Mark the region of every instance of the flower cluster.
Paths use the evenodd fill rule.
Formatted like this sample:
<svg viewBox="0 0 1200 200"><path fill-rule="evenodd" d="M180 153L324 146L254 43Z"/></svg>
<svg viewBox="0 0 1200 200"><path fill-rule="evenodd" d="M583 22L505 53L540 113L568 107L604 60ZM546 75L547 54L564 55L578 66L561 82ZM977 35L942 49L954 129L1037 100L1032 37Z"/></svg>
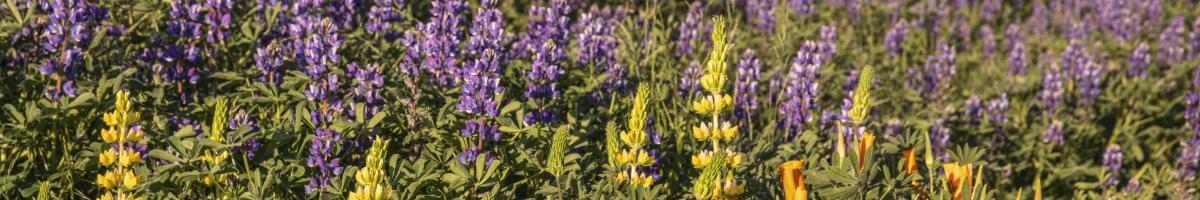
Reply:
<svg viewBox="0 0 1200 200"><path fill-rule="evenodd" d="M104 114L103 121L109 128L101 130L101 135L105 143L110 144L108 149L98 155L100 164L112 168L106 172L97 176L95 183L106 191L99 199L109 200L118 199L143 199L134 192L140 187L140 177L133 169L135 165L141 162L143 152L137 150L138 146L143 150L146 142L142 141L144 134L141 127L138 123L140 119L140 114L134 111L127 91L117 91L114 111Z"/></svg>
<svg viewBox="0 0 1200 200"><path fill-rule="evenodd" d="M55 85L47 86L44 93L47 98L56 100L64 96L74 96L76 92L75 84L73 79L83 66L84 57L83 53L89 47L95 31L102 21L108 19L108 10L91 4L84 0L43 0L38 10L49 16L49 22L42 26L43 38L40 38L42 51L51 55L37 69L44 75L51 75Z"/></svg>
<svg viewBox="0 0 1200 200"><path fill-rule="evenodd" d="M604 8L592 7L589 11L581 15L580 19L575 26L577 30L576 39L578 43L575 47L579 53L578 61L583 65L591 65L597 67L602 71L597 73L603 73L609 75L602 86L609 92L623 92L627 91L629 86L626 69L617 62L618 51L616 49L618 46L618 41L616 33L616 29L621 22L624 21L627 10L623 8Z"/></svg>
<svg viewBox="0 0 1200 200"><path fill-rule="evenodd" d="M1063 132L1063 123L1056 121L1052 121L1046 128L1041 137L1043 143L1052 143L1060 145L1064 143Z"/></svg>
<svg viewBox="0 0 1200 200"><path fill-rule="evenodd" d="M754 110L758 108L758 98L759 92L758 83L760 79L762 65L754 50L748 49L741 55L740 60L737 64L737 76L734 85L734 101L739 103L734 109L733 113L740 123L744 120L749 118L753 115Z"/></svg>
<svg viewBox="0 0 1200 200"><path fill-rule="evenodd" d="M930 126L928 131L928 135L932 149L932 154L945 161L950 159L949 153L947 151L947 147L950 141L950 131L949 127L946 127L946 119L936 119Z"/></svg>
<svg viewBox="0 0 1200 200"><path fill-rule="evenodd" d="M356 173L354 177L357 183L356 189L350 192L347 199L352 200L381 200L390 199L392 190L391 186L387 182L387 177L384 170L387 153L387 146L389 141L385 139L375 138L373 143L366 156L364 165Z"/></svg>
<svg viewBox="0 0 1200 200"><path fill-rule="evenodd" d="M987 102L986 112L987 110L988 114L988 118L992 125L995 129L995 131L1001 138L1005 138L1007 136L1005 131L1004 126L1007 120L1007 113L1009 109L1009 99L1007 93L1002 93L1001 95Z"/></svg>
<svg viewBox="0 0 1200 200"><path fill-rule="evenodd" d="M1042 76L1042 89L1039 94L1043 108L1047 112L1046 116L1053 116L1061 108L1063 91L1063 79L1061 74L1061 70L1058 64L1050 64L1049 66L1045 67Z"/></svg>
<svg viewBox="0 0 1200 200"><path fill-rule="evenodd" d="M793 11L794 12L799 15L806 15L812 12L813 10L813 4L815 4L814 0L788 0L788 5Z"/></svg>
<svg viewBox="0 0 1200 200"><path fill-rule="evenodd" d="M247 135L259 132L259 126L257 122L252 119L245 111L238 111L233 117L228 120L228 128L231 130L237 130L243 128L249 129L246 133ZM257 138L244 139L240 138L236 138L232 141L242 141L239 146L236 147L232 150L236 153L241 153L249 160L253 160L258 149L261 148L262 144Z"/></svg>
<svg viewBox="0 0 1200 200"><path fill-rule="evenodd" d="M774 32L776 24L775 20L774 9L776 3L772 0L749 0L745 2L744 8L747 18L750 18L755 27L761 30L765 30L768 32Z"/></svg>
<svg viewBox="0 0 1200 200"><path fill-rule="evenodd" d="M466 21L460 16L467 8L466 3L460 0L439 0L433 2L430 11L432 16L431 21L422 23L418 26L424 37L419 48L422 55L421 68L433 76L431 81L443 87L451 87L456 84L459 71L460 44L464 36L459 26Z"/></svg>
<svg viewBox="0 0 1200 200"><path fill-rule="evenodd" d="M529 8L529 14L533 17L526 22L526 32L514 46L514 51L519 57L524 58L532 56L531 52L537 52L548 42L552 43L559 48L564 48L568 46L569 39L569 33L571 30L570 15L573 10L572 3L566 0L549 0L549 7L543 6L533 6ZM564 60L565 53L554 55L553 60L557 61Z"/></svg>
<svg viewBox="0 0 1200 200"><path fill-rule="evenodd" d="M1149 66L1151 61L1151 57L1149 54L1149 46L1145 43L1139 43L1137 47L1132 51L1129 57L1129 63L1128 76L1133 77L1145 77L1146 70Z"/></svg>
<svg viewBox="0 0 1200 200"><path fill-rule="evenodd" d="M1200 73L1200 67L1197 67L1193 73L1192 88L1188 93L1184 100L1186 104L1186 109L1184 113L1184 117L1186 121L1186 125L1192 132L1192 138L1180 141L1181 147L1179 158L1177 159L1179 163L1178 170L1176 173L1177 179L1185 181L1196 180L1196 170L1200 169L1200 90Z"/></svg>
<svg viewBox="0 0 1200 200"><path fill-rule="evenodd" d="M354 102L346 101L347 107L353 107L352 102L364 103L363 118L368 120L381 110L384 103L380 92L384 84L384 80L381 74L378 65L372 64L361 66L355 63L347 64L347 75L353 78L352 80L354 87L352 91ZM353 119L357 112L348 112Z"/></svg>
<svg viewBox="0 0 1200 200"><path fill-rule="evenodd" d="M699 80L703 74L701 65L698 61L694 60L689 62L689 65L685 69L680 79L679 86L679 92L678 92L680 96L694 96L699 93L701 89L700 87Z"/></svg>
<svg viewBox="0 0 1200 200"><path fill-rule="evenodd" d="M903 46L906 39L908 35L909 27L908 22L904 20L900 20L892 25L889 29L884 38L884 45L886 50L890 53L894 55L898 55L904 51Z"/></svg>
<svg viewBox="0 0 1200 200"><path fill-rule="evenodd" d="M938 41L937 46L937 54L928 56L924 68L921 72L909 71L910 76L916 77L922 81L921 92L927 94L931 97L940 97L951 85L949 82L956 73L956 52L955 48L944 41Z"/></svg>
<svg viewBox="0 0 1200 200"><path fill-rule="evenodd" d="M525 123L547 123L557 121L558 117L553 109L545 105L549 104L551 100L558 99L560 93L557 88L557 79L566 72L559 59L564 52L559 49L553 42L548 41L535 50L531 69L527 74L528 81L526 86L525 97L529 99L534 100L545 107L534 109L525 118Z"/></svg>
<svg viewBox="0 0 1200 200"><path fill-rule="evenodd" d="M399 37L400 31L392 29L392 25L404 21L404 17L400 12L404 10L405 4L402 0L377 0L373 2L367 15L367 21L363 28L368 34L381 35L390 40Z"/></svg>
<svg viewBox="0 0 1200 200"><path fill-rule="evenodd" d="M1025 42L1019 26L1013 25L1009 25L1005 33L1006 48L1009 50L1008 54L1009 76L1019 76L1027 74L1027 69L1029 65L1029 61L1025 45Z"/></svg>
<svg viewBox="0 0 1200 200"><path fill-rule="evenodd" d="M1107 172L1108 177L1103 183L1104 185L1109 186L1114 186L1118 184L1120 180L1119 177L1119 172L1121 171L1123 158L1120 145L1115 144L1111 144L1106 147L1104 152L1102 156L1102 164Z"/></svg>
<svg viewBox="0 0 1200 200"><path fill-rule="evenodd" d="M737 135L738 127L721 120L721 114L732 110L735 104L730 96L722 93L728 80L726 76L727 67L726 58L729 46L725 39L725 19L718 17L713 20L713 34L711 35L713 46L704 67L705 74L700 78L700 84L707 94L703 94L692 104L693 110L711 120L703 123L693 128L692 135L697 141L711 143L711 148L692 156L691 161L693 166L699 169L703 169L700 179L696 181L693 195L701 198L708 197L715 199L728 199L737 197L744 192L744 186L736 180L733 174L734 169L740 166L742 155L729 146L722 148L721 142L730 143Z"/></svg>
<svg viewBox="0 0 1200 200"><path fill-rule="evenodd" d="M332 127L334 120L342 116L344 108L340 93L340 76L332 72L331 68L335 67L340 59L338 51L342 46L339 29L333 19L319 16L314 13L307 13L301 12L288 27L289 34L295 37L292 46L296 55L294 59L309 80L305 93L306 99L312 103L309 112L315 134L312 138L306 162L307 167L316 169L305 188L306 193L323 192L336 176L342 173L341 159L338 147L342 140L342 135Z"/></svg>
<svg viewBox="0 0 1200 200"><path fill-rule="evenodd" d="M482 141L489 139L497 142L500 138L499 126L490 121L499 114L497 97L505 89L499 85L500 75L505 61L502 42L506 36L504 31L503 14L497 9L495 0L485 0L474 19L470 32L471 37L468 43L468 51L472 60L464 64L462 79L462 92L459 98L457 109L473 115L474 119L468 119L462 131L462 136L469 137L478 136L478 142L464 149L464 153L459 155L460 164L473 162L480 153L488 154L482 150Z"/></svg>
<svg viewBox="0 0 1200 200"><path fill-rule="evenodd" d="M1186 56L1185 52L1187 45L1184 40L1185 39L1186 29L1184 19L1182 16L1175 16L1170 22L1167 27L1164 28L1158 37L1157 46L1158 46L1157 57L1169 64L1177 64L1185 60Z"/></svg>
<svg viewBox="0 0 1200 200"><path fill-rule="evenodd" d="M627 167L629 171L619 173L615 178L619 181L627 181L628 184L648 188L654 181L654 177L649 170L656 161L655 155L650 151L649 144L651 136L647 130L648 119L647 110L650 92L648 85L640 85L637 90L637 94L632 99L633 105L627 125L628 130L619 132L619 138L623 145L628 148L620 151L615 157L615 162L623 168Z"/></svg>
<svg viewBox="0 0 1200 200"><path fill-rule="evenodd" d="M785 102L780 107L780 112L784 116L780 119L790 134L797 135L803 132L803 125L814 120L814 110L818 107L817 102L819 87L818 81L820 77L819 68L826 63L826 58L821 55L816 44L810 41L806 41L801 47L793 61L787 76L787 82L782 96L786 97Z"/></svg>
<svg viewBox="0 0 1200 200"><path fill-rule="evenodd" d="M703 33L702 20L706 6L705 1L694 1L689 4L686 17L683 22L679 24L678 31L679 31L675 39L675 55L678 56L690 55L696 52L696 49L693 45L701 39Z"/></svg>

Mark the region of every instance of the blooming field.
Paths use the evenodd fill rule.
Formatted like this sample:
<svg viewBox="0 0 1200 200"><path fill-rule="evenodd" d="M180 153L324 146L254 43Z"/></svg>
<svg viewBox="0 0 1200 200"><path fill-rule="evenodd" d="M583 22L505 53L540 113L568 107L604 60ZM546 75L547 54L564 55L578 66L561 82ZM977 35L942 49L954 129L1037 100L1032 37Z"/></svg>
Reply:
<svg viewBox="0 0 1200 200"><path fill-rule="evenodd" d="M0 10L0 199L803 199L1197 199L1200 184L1200 56L1200 2L1143 0L1074 1L1070 0L734 0L714 1L635 0L580 1L414 0L2 0Z"/></svg>

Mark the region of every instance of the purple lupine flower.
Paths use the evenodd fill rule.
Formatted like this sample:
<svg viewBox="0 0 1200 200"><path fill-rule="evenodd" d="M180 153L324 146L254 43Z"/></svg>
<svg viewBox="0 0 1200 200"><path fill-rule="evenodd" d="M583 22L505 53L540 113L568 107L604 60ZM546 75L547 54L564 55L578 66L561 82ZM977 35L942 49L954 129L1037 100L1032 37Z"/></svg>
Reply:
<svg viewBox="0 0 1200 200"><path fill-rule="evenodd" d="M1141 182L1136 177L1132 177L1128 180L1127 184L1123 190L1124 195L1125 194L1131 194L1138 193L1142 192Z"/></svg>
<svg viewBox="0 0 1200 200"><path fill-rule="evenodd" d="M228 128L231 130L237 130L243 128L247 128L247 132L241 136L246 137L259 131L259 126L257 122L250 118L250 116L245 112L239 110L228 122ZM233 148L234 153L240 153L245 155L247 159L252 160L255 158L256 152L263 144L256 138L244 139L235 137L233 141L242 141L238 146Z"/></svg>
<svg viewBox="0 0 1200 200"><path fill-rule="evenodd" d="M1033 34L1044 34L1047 27L1047 22L1049 19L1048 12L1045 3L1042 1L1033 1L1031 13L1028 17L1024 22L1027 30L1034 31Z"/></svg>
<svg viewBox="0 0 1200 200"><path fill-rule="evenodd" d="M922 81L921 91L928 94L932 97L938 97L950 87L950 81L956 72L956 51L954 47L942 41L937 42L937 54L928 56L924 68L918 72L911 69L909 72L910 76L917 77Z"/></svg>
<svg viewBox="0 0 1200 200"><path fill-rule="evenodd" d="M979 31L981 43L981 47L982 51L985 56L991 56L994 51L996 44L994 33L990 26L982 26Z"/></svg>
<svg viewBox="0 0 1200 200"><path fill-rule="evenodd" d="M421 48L421 39L416 31L410 29L410 30L404 32L403 36L400 40L400 45L407 47L402 59L397 68L403 74L407 76L418 76L422 70L421 59L423 54Z"/></svg>
<svg viewBox="0 0 1200 200"><path fill-rule="evenodd" d="M747 18L750 18L752 23L756 28L770 32L775 32L775 16L773 11L776 4L773 0L747 0L744 8Z"/></svg>
<svg viewBox="0 0 1200 200"><path fill-rule="evenodd" d="M855 90L859 81L858 79L859 75L859 70L852 66L848 66L844 73L845 80L842 88L844 93L847 94L845 97L846 102L851 102L855 94ZM850 105L844 105L844 107L847 107L846 112L848 112Z"/></svg>
<svg viewBox="0 0 1200 200"><path fill-rule="evenodd" d="M1023 43L1016 43L1010 48L1008 56L1008 64L1010 68L1008 72L1009 76L1022 76L1027 74L1027 70L1029 63L1027 56L1027 52Z"/></svg>
<svg viewBox="0 0 1200 200"><path fill-rule="evenodd" d="M758 83L760 79L761 64L754 50L748 48L742 55L737 65L737 75L735 80L734 93L735 97L734 102L738 102L736 107L733 112L734 116L742 120L747 119L752 115L753 111L758 108Z"/></svg>
<svg viewBox="0 0 1200 200"><path fill-rule="evenodd" d="M1179 163L1179 167L1176 173L1177 179L1181 181L1188 181L1195 180L1196 176L1196 170L1200 168L1200 91L1196 91L1200 88L1200 67L1196 67L1193 72L1192 88L1185 97L1185 112L1184 110L1185 125L1192 130L1192 138L1181 141L1181 152L1178 159Z"/></svg>
<svg viewBox="0 0 1200 200"><path fill-rule="evenodd" d="M49 22L42 24L41 51L49 56L39 67L39 71L44 75L52 75L55 83L45 88L44 95L48 98L56 100L64 96L75 96L74 78L83 63L83 51L86 51L94 35L94 31L101 23L109 17L107 9L97 7L83 0L50 0L50 2L42 2L38 10L49 16Z"/></svg>
<svg viewBox="0 0 1200 200"><path fill-rule="evenodd" d="M928 135L930 142L932 146L933 154L944 161L948 161L950 159L949 154L946 149L949 143L950 137L950 131L948 127L945 127L945 119L935 119L929 128Z"/></svg>
<svg viewBox="0 0 1200 200"><path fill-rule="evenodd" d="M1063 91L1063 79L1061 70L1058 64L1052 64L1047 67L1045 67L1042 76L1042 89L1039 95L1042 102L1043 109L1048 112L1047 116L1053 116L1061 108Z"/></svg>
<svg viewBox="0 0 1200 200"><path fill-rule="evenodd" d="M1178 159L1179 165L1176 174L1177 181L1185 182L1189 182L1196 179L1196 172L1200 167L1200 137L1194 137L1192 138L1181 142L1181 152Z"/></svg>
<svg viewBox="0 0 1200 200"><path fill-rule="evenodd" d="M258 79L258 81L270 84L274 86L279 86L283 81L282 73L279 69L283 67L284 63L283 49L278 46L278 43L270 42L269 44L256 48L254 56L255 66L262 74Z"/></svg>
<svg viewBox="0 0 1200 200"><path fill-rule="evenodd" d="M504 31L503 15L496 7L496 0L484 0L474 18L470 31L471 38L468 44L468 52L471 60L463 66L462 75L462 91L456 108L475 117L466 121L462 131L462 136L467 138L478 137L478 141L489 139L493 141L499 141L501 137L498 124L493 123L490 118L497 116L499 112L496 100L496 96L503 93L504 89L499 83L505 60L503 42L507 36ZM459 162L465 164L472 161L482 152L485 156L489 154L476 143L464 148L464 153L459 155Z"/></svg>
<svg viewBox="0 0 1200 200"><path fill-rule="evenodd" d="M621 93L629 91L629 86L625 69L617 62L618 51L615 50L619 44L615 35L616 27L624 20L627 10L623 8L603 8L593 7L587 12L582 15L576 25L579 30L576 36L577 43L576 48L580 53L578 60L581 65L593 65L603 70L603 73L608 74L608 78L605 81L602 88L609 92L619 92Z"/></svg>
<svg viewBox="0 0 1200 200"><path fill-rule="evenodd" d="M543 6L530 6L529 11L530 18L526 23L526 28L527 32L514 44L513 51L518 58L529 58L536 49L542 48L547 41L551 42L560 49L567 47L569 40L569 33L571 28L570 19L570 15L573 10L572 3L565 0L549 0L549 7ZM565 54L561 54L553 60L565 60Z"/></svg>
<svg viewBox="0 0 1200 200"><path fill-rule="evenodd" d="M988 118L991 123L995 127L996 131L1002 139L1006 137L1006 133L1004 130L1004 125L1007 120L1006 114L1009 108L1009 103L1007 93L1002 93L1001 95L992 100L988 101L986 111L988 114Z"/></svg>
<svg viewBox="0 0 1200 200"><path fill-rule="evenodd" d="M404 10L405 4L402 0L375 0L369 10L367 16L367 21L363 28L368 34L377 35L382 35L390 40L399 37L400 31L392 29L392 24L404 21L404 17L400 12Z"/></svg>
<svg viewBox="0 0 1200 200"><path fill-rule="evenodd" d="M1055 121L1048 125L1046 129L1043 133L1041 137L1043 143L1051 143L1060 145L1064 143L1063 123Z"/></svg>
<svg viewBox="0 0 1200 200"><path fill-rule="evenodd" d="M907 21L901 20L892 25L889 29L885 36L884 41L885 48L893 55L897 55L903 52L903 46L908 34L909 25Z"/></svg>
<svg viewBox="0 0 1200 200"><path fill-rule="evenodd" d="M234 0L209 0L204 3L204 8L207 12L204 21L207 26L205 33L206 37L206 41L214 43L223 43L230 35L229 29L232 27L232 12L234 5Z"/></svg>
<svg viewBox="0 0 1200 200"><path fill-rule="evenodd" d="M1093 62L1087 62L1083 67L1078 85L1078 89L1082 98L1081 99L1081 103L1085 106L1091 106L1095 101L1101 90L1100 86L1104 73L1103 68L1100 64Z"/></svg>
<svg viewBox="0 0 1200 200"><path fill-rule="evenodd" d="M978 125L981 121L985 114L985 109L982 104L982 100L977 96L972 95L965 101L964 106L964 113L963 111L964 118L967 118L971 125Z"/></svg>
<svg viewBox="0 0 1200 200"><path fill-rule="evenodd" d="M434 2L430 11L432 15L431 21L420 24L419 28L423 34L424 39L421 43L420 48L423 58L421 68L433 75L433 82L443 87L451 87L455 85L459 74L459 62L460 52L459 45L464 37L459 26L466 21L460 16L466 9L465 3L460 0L439 0Z"/></svg>
<svg viewBox="0 0 1200 200"><path fill-rule="evenodd" d="M380 72L378 65L372 64L361 67L356 63L352 63L347 66L347 75L351 77L354 87L352 94L354 101L347 103L347 107L353 107L353 103L355 102L364 104L363 119L370 119L381 110L384 103L380 91L384 84L384 80ZM356 112L348 112L351 118L356 117ZM357 122L361 124L366 122Z"/></svg>
<svg viewBox="0 0 1200 200"><path fill-rule="evenodd" d="M557 88L557 83L558 77L564 73L564 69L561 65L561 60L557 59L562 57L563 51L557 47L553 41L547 40L544 44L535 50L531 70L526 73L528 80L526 87L525 97L539 102L544 106L551 101L558 98L560 94ZM525 122L530 124L537 123L549 123L557 120L557 116L551 107L543 107L535 110L526 116Z"/></svg>
<svg viewBox="0 0 1200 200"><path fill-rule="evenodd" d="M819 36L820 40L818 43L818 50L827 61L832 61L835 57L837 50L837 29L835 26L825 25L826 26L821 26Z"/></svg>
<svg viewBox="0 0 1200 200"><path fill-rule="evenodd" d="M355 0L319 0L317 4L325 11L322 16L332 20L335 25L342 29L351 29L353 25L355 25L354 21L356 16L357 7Z"/></svg>
<svg viewBox="0 0 1200 200"><path fill-rule="evenodd" d="M813 0L788 0L788 5L792 10L794 12L798 15L806 15L812 12L812 5L814 4Z"/></svg>
<svg viewBox="0 0 1200 200"><path fill-rule="evenodd" d="M1200 20L1196 19L1194 19L1192 27L1192 31L1190 35L1190 43L1192 47L1192 57L1195 58L1200 58Z"/></svg>
<svg viewBox="0 0 1200 200"><path fill-rule="evenodd" d="M703 39L701 34L702 18L704 18L705 1L694 1L689 5L686 17L683 22L680 23L678 30L678 34L675 39L675 55L678 56L690 55L695 53L696 49L693 45L699 40Z"/></svg>
<svg viewBox="0 0 1200 200"><path fill-rule="evenodd" d="M344 169L341 163L341 157L339 159L337 145L341 140L341 134L331 128L326 128L322 127L315 130L316 134L313 138L309 150L309 155L306 160L306 166L317 169L314 175L309 178L309 182L305 187L306 193L320 192L332 183L332 180L340 176Z"/></svg>
<svg viewBox="0 0 1200 200"><path fill-rule="evenodd" d="M1082 71L1085 65L1092 60L1085 45L1078 39L1071 39L1067 47L1064 49L1060 59L1060 64L1064 73L1065 73L1070 80L1079 81L1083 74Z"/></svg>
<svg viewBox="0 0 1200 200"><path fill-rule="evenodd" d="M701 65L699 61L691 60L688 66L683 73L679 85L679 96L693 96L699 93L701 87L699 81L703 74L703 70Z"/></svg>
<svg viewBox="0 0 1200 200"><path fill-rule="evenodd" d="M1181 16L1176 16L1171 21L1167 27L1162 31L1158 37L1158 53L1157 57L1169 64L1176 64L1182 62L1186 58L1185 49L1187 48L1183 38L1186 31L1184 23L1184 18Z"/></svg>
<svg viewBox="0 0 1200 200"><path fill-rule="evenodd" d="M783 115L781 125L796 135L803 132L803 124L814 121L813 112L818 106L817 101L819 89L819 67L825 63L825 59L818 51L817 44L811 41L805 41L793 60L792 65L788 73L783 92L783 96L785 101L780 107L780 113Z"/></svg>
<svg viewBox="0 0 1200 200"><path fill-rule="evenodd" d="M981 7L980 18L985 21L992 21L1003 5L1001 0L984 0Z"/></svg>
<svg viewBox="0 0 1200 200"><path fill-rule="evenodd" d="M1102 156L1102 164L1108 172L1109 176L1103 183L1104 185L1109 186L1114 186L1118 184L1120 180L1119 175L1122 168L1122 164L1123 158L1120 145L1114 144L1110 144L1105 150Z"/></svg>

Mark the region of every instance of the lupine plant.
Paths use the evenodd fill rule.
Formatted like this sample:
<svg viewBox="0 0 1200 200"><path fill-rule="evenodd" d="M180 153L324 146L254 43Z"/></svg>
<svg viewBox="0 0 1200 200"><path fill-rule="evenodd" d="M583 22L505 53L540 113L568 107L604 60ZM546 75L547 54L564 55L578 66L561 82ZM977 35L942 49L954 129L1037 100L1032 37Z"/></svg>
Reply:
<svg viewBox="0 0 1200 200"><path fill-rule="evenodd" d="M1200 5L1194 1L1139 0L1070 1L850 0L695 0L589 1L567 0L166 0L0 0L0 199L791 199L1197 199L1200 188Z"/></svg>

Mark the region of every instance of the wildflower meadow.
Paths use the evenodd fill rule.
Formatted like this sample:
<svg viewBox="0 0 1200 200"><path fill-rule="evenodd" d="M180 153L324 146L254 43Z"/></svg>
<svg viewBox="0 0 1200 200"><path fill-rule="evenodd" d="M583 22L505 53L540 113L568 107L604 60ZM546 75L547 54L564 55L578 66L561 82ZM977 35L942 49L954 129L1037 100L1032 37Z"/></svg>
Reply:
<svg viewBox="0 0 1200 200"><path fill-rule="evenodd" d="M926 199L947 200L1014 199L1200 199L1200 2L1177 0L373 0L0 0L0 199L359 199Z"/></svg>

